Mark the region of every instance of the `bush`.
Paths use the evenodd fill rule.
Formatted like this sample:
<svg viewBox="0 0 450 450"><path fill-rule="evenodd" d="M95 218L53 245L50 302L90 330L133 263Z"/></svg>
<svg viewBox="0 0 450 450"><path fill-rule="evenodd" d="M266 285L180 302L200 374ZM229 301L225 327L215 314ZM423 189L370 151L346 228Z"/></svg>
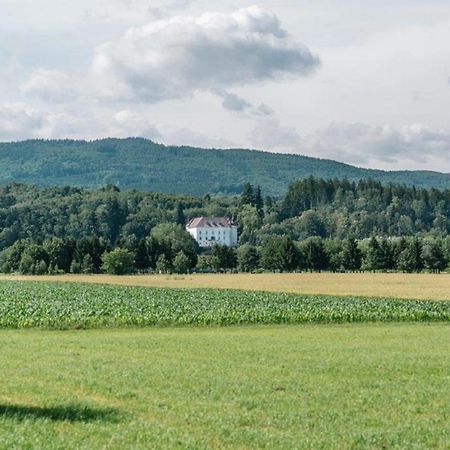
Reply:
<svg viewBox="0 0 450 450"><path fill-rule="evenodd" d="M188 272L190 261L186 254L181 250L182 251L178 252L174 259L173 266L175 272L179 274L184 274Z"/></svg>
<svg viewBox="0 0 450 450"><path fill-rule="evenodd" d="M37 275L43 275L48 273L48 267L46 262L42 260L40 261L35 266L34 273Z"/></svg>
<svg viewBox="0 0 450 450"><path fill-rule="evenodd" d="M166 258L164 254L163 254L159 256L159 257L156 264L156 271L159 273L167 273L171 271L171 266L170 261Z"/></svg>
<svg viewBox="0 0 450 450"><path fill-rule="evenodd" d="M94 273L95 270L92 257L90 254L86 254L83 259L82 266L82 272L86 274L90 274Z"/></svg>
<svg viewBox="0 0 450 450"><path fill-rule="evenodd" d="M79 262L75 260L73 260L70 266L70 272L74 274L78 274L81 273L81 266Z"/></svg>
<svg viewBox="0 0 450 450"><path fill-rule="evenodd" d="M133 272L134 259L134 255L129 251L125 249L120 248L116 248L110 252L105 252L102 257L103 262L102 269L106 272L110 274L118 275L122 275Z"/></svg>
<svg viewBox="0 0 450 450"><path fill-rule="evenodd" d="M259 254L257 248L249 244L244 244L238 248L237 252L238 266L240 271L245 272L252 272L256 270L258 266L259 260Z"/></svg>

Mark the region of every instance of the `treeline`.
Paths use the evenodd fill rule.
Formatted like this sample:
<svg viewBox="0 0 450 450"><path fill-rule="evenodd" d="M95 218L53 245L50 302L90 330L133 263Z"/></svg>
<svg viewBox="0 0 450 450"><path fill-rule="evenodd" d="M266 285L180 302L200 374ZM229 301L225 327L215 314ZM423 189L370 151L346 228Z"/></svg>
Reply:
<svg viewBox="0 0 450 450"><path fill-rule="evenodd" d="M346 180L324 180L311 177L291 184L285 196L277 206L277 220L302 238L312 235L343 238L350 236L364 238L372 235L387 236L410 236L420 233L424 234L445 235L450 231L450 190L420 189L392 184L386 185L370 180L363 180L357 183L353 183Z"/></svg>
<svg viewBox="0 0 450 450"><path fill-rule="evenodd" d="M120 192L114 185L98 190L87 190L67 187L42 189L20 184L12 184L0 188L0 251L8 247L18 240L29 238L39 241L52 237L71 237L75 239L96 236L114 247L120 239L133 236L138 239L146 238L155 226L162 223L177 223L184 225L185 221L195 216L229 216L239 225L240 244L248 243L259 245L270 235L288 235L294 240L302 240L313 236L344 239L351 237L362 239L373 236L388 237L415 236L445 237L450 231L450 190L419 189L398 185L386 185L373 181L362 181L355 183L344 180L326 180L310 178L291 184L285 196L278 199L266 195L257 187L247 184L240 196L222 197L194 197L132 191Z"/></svg>
<svg viewBox="0 0 450 450"><path fill-rule="evenodd" d="M25 274L92 273L105 272L118 275L135 272L149 272L154 271L165 273L174 271L184 273L191 271L196 267L197 261L198 246L188 233L179 225L170 223L156 225L149 236L144 239L138 239L132 236L118 240L115 246L110 245L104 238L92 237L85 237L78 240L71 238L52 237L39 242L31 239L20 239L0 254L0 272L7 273L19 272Z"/></svg>
<svg viewBox="0 0 450 450"><path fill-rule="evenodd" d="M443 239L396 238L390 239L374 237L360 241L351 238L344 240L315 237L296 242L287 236L271 236L260 246L245 244L236 249L217 245L198 256L198 247L180 225L163 224L156 227L148 238L140 240L134 239L124 239L114 249L107 245L104 240L96 238L84 238L78 241L68 238L51 238L39 243L28 240L19 240L0 255L0 271L5 273L18 272L25 274L94 273L106 272L119 275L129 273L176 273L240 271L245 272L267 271L280 272L307 271L328 271L339 272L374 271L429 272L438 273L450 266L450 237Z"/></svg>
<svg viewBox="0 0 450 450"><path fill-rule="evenodd" d="M450 190L420 189L398 185L386 185L373 181L322 180L311 177L292 184L282 198L266 197L260 188L247 183L239 196L221 197L194 197L132 191L121 192L115 185L93 190L66 187L42 189L15 183L0 188L0 270L4 272L43 273L66 272L100 272L123 273L131 271L180 272L198 270L391 270L414 271L424 269L438 271L448 266L448 237L450 229ZM184 228L186 221L196 216L228 216L238 224L239 248L234 250L216 248L208 251L200 249ZM378 243L384 253L383 264L371 264L370 242ZM351 241L361 256L361 264L349 264L347 247ZM409 242L416 242L415 262L411 268L407 263L412 260ZM288 256L280 257L280 264L275 256L281 248L289 248ZM244 254L255 263L242 263Z"/></svg>
<svg viewBox="0 0 450 450"><path fill-rule="evenodd" d="M267 240L260 249L248 245L238 249L238 258L240 269L247 271L254 270L258 268L275 271L320 271L324 270L336 272L357 271L384 271L419 272L426 270L431 272L438 273L447 268L450 263L450 238L442 239L426 238L428 239L411 238L379 239L374 237L360 241L350 238L345 240L335 239L310 238L299 242L293 242L288 236L282 237L273 237ZM257 265L252 267L247 260L258 261ZM257 257L249 258L249 253Z"/></svg>
<svg viewBox="0 0 450 450"><path fill-rule="evenodd" d="M116 246L121 239L132 237L139 239L149 236L154 227L162 223L184 223L186 218L183 209L195 215L208 201L192 197L153 193L143 193L135 191L120 192L116 186L110 186L97 190L89 190L67 187L59 187L42 189L26 185L14 183L0 188L0 251L8 247L18 240L30 238L37 242L53 237L80 239L94 237L104 241L109 246ZM224 212L220 207L217 211Z"/></svg>

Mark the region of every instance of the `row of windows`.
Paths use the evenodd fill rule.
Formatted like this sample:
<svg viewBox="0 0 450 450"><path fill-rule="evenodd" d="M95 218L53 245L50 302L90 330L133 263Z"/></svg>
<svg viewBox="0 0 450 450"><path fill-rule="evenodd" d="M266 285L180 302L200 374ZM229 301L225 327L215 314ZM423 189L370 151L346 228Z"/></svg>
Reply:
<svg viewBox="0 0 450 450"><path fill-rule="evenodd" d="M225 231L221 232L219 229L217 232L218 237L219 236L221 235L226 236L226 232ZM198 234L200 238L202 235L202 231L199 231ZM215 232L213 231L211 231L211 236L214 236L215 234ZM208 231L205 231L205 236L208 236Z"/></svg>

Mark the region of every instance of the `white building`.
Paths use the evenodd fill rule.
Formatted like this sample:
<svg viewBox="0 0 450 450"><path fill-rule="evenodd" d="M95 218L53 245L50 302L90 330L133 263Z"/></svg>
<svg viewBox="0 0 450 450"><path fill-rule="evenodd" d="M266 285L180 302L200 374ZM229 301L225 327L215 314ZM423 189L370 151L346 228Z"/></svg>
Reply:
<svg viewBox="0 0 450 450"><path fill-rule="evenodd" d="M196 240L200 247L209 247L217 244L231 247L237 245L238 239L237 227L229 218L223 217L198 217L190 220L185 228L193 237Z"/></svg>

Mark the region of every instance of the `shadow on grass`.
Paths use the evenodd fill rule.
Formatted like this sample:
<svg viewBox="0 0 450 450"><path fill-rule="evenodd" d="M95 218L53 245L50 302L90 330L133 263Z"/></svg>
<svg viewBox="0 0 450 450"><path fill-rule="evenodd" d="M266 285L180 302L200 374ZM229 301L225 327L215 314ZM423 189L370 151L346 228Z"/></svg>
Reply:
<svg viewBox="0 0 450 450"><path fill-rule="evenodd" d="M13 419L21 421L24 420L30 420L47 419L53 421L86 422L104 421L107 422L118 422L121 416L117 410L110 408L92 408L80 405L61 406L49 407L40 407L17 405L10 405L0 404L0 418Z"/></svg>

